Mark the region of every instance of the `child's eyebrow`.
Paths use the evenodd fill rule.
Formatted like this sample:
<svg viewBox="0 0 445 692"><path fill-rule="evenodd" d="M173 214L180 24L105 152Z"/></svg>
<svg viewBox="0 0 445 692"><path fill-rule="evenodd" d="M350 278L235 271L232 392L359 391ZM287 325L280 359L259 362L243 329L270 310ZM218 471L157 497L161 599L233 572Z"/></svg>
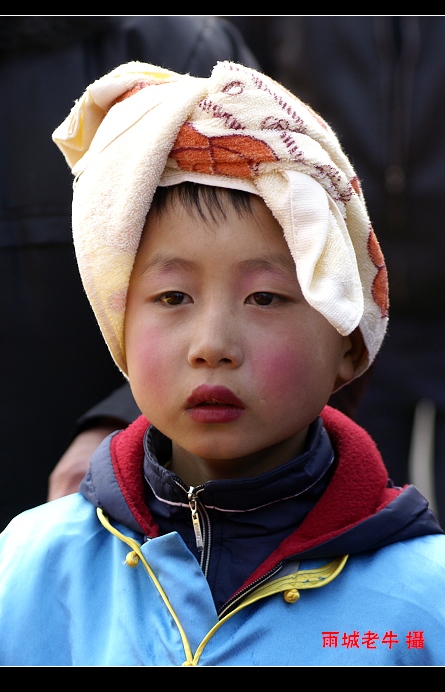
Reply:
<svg viewBox="0 0 445 692"><path fill-rule="evenodd" d="M197 263L191 260L176 256L171 256L160 254L156 254L149 260L143 263L139 269L137 274L142 275L147 274L155 270L165 271L181 269L190 270L197 267Z"/></svg>
<svg viewBox="0 0 445 692"><path fill-rule="evenodd" d="M238 268L241 273L268 272L270 273L279 271L294 274L296 270L292 258L280 253L246 259L239 262ZM186 270L191 271L198 268L198 263L192 260L177 256L172 255L156 254L150 259L142 264L137 273L141 276L149 273L155 271L165 272L173 270Z"/></svg>
<svg viewBox="0 0 445 692"><path fill-rule="evenodd" d="M284 254L277 253L264 257L250 258L240 262L239 266L242 271L253 272L257 271L270 272L276 272L277 270L295 273L296 271L295 265L291 257Z"/></svg>

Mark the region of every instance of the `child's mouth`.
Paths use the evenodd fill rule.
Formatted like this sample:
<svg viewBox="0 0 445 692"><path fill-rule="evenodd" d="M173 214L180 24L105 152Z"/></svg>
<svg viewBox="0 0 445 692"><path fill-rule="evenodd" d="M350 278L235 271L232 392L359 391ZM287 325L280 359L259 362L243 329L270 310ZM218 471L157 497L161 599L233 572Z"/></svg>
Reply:
<svg viewBox="0 0 445 692"><path fill-rule="evenodd" d="M201 385L194 389L192 393L187 400L187 408L204 405L215 406L229 406L244 409L245 407L243 403L231 390L224 386L218 385L219 386Z"/></svg>
<svg viewBox="0 0 445 692"><path fill-rule="evenodd" d="M204 401L196 405L201 407L208 406L233 406L233 404L224 403L213 399L209 399L208 401Z"/></svg>
<svg viewBox="0 0 445 692"><path fill-rule="evenodd" d="M237 420L243 413L245 407L242 401L229 389L223 386L219 386L199 385L187 399L186 408L186 412L194 421L202 423L228 423Z"/></svg>

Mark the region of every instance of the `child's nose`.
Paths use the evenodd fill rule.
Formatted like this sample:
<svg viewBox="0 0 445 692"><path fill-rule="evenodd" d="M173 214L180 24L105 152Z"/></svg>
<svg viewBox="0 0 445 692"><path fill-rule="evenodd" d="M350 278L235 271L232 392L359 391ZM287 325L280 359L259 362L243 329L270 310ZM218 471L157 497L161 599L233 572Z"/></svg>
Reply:
<svg viewBox="0 0 445 692"><path fill-rule="evenodd" d="M203 314L194 326L189 349L189 363L196 368L205 365L211 367L218 367L222 365L238 367L242 364L244 357L239 328L235 317L226 311L220 310Z"/></svg>

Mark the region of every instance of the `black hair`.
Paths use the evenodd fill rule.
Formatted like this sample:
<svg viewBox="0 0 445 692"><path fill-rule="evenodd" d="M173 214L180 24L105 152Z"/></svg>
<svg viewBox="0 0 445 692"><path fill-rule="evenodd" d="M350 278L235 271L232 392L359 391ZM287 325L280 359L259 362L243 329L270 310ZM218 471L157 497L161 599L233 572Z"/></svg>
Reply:
<svg viewBox="0 0 445 692"><path fill-rule="evenodd" d="M168 204L172 199L177 199L189 213L197 212L202 219L206 219L206 211L214 221L226 217L226 209L228 204L233 206L240 216L253 212L251 203L252 193L243 190L213 186L186 181L169 187L158 187L154 196L151 207L157 215L162 215Z"/></svg>

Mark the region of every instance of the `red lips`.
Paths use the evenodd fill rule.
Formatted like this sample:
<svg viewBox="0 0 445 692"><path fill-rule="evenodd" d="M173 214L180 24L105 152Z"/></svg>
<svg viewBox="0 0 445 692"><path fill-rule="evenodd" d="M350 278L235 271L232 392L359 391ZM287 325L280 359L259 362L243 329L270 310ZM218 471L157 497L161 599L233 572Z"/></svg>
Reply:
<svg viewBox="0 0 445 692"><path fill-rule="evenodd" d="M223 386L219 386L199 385L187 399L187 407L193 407L206 404L211 405L221 405L232 406L243 409L245 408L243 402L229 389Z"/></svg>
<svg viewBox="0 0 445 692"><path fill-rule="evenodd" d="M199 385L188 398L186 412L195 422L207 424L224 424L234 422L243 414L245 407L242 401L230 390L223 386L219 386Z"/></svg>

